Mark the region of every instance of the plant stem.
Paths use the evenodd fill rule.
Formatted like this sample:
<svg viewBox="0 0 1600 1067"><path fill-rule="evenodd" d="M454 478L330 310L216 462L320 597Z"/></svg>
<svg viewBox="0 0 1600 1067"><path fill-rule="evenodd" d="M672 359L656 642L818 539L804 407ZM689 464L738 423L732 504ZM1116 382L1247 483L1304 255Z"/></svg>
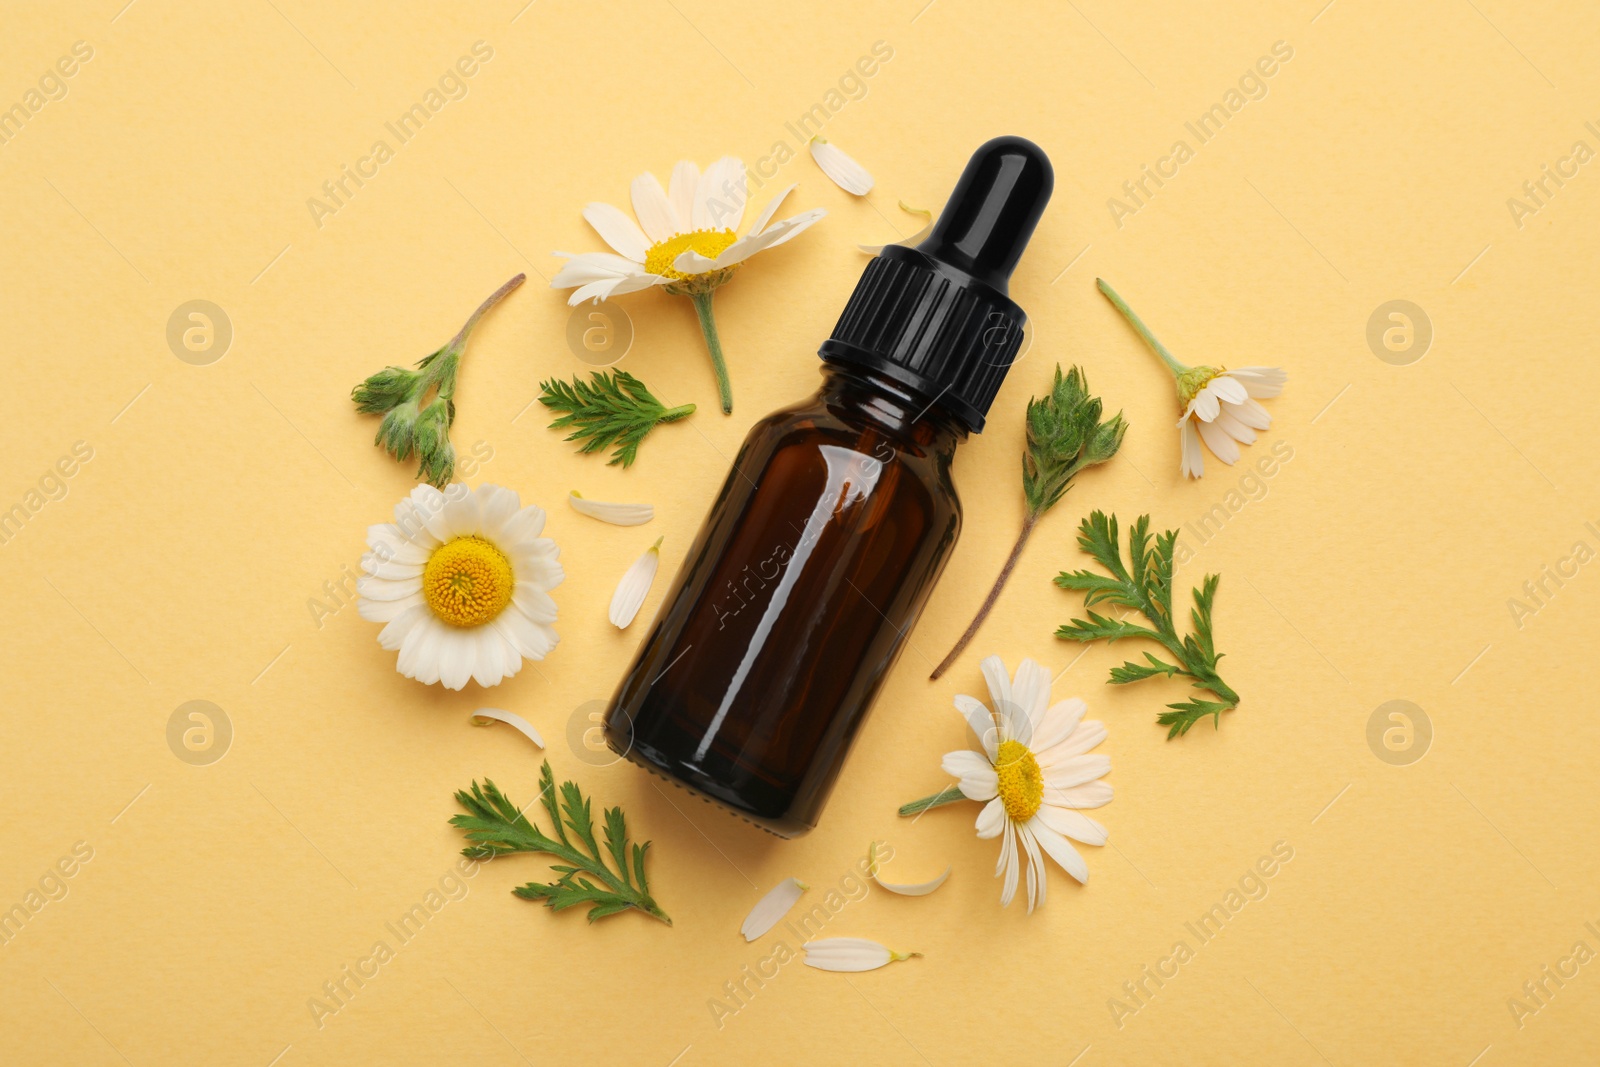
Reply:
<svg viewBox="0 0 1600 1067"><path fill-rule="evenodd" d="M899 816L910 816L917 815L931 808L957 802L966 798L958 786L950 786L937 793L903 805L898 810Z"/></svg>
<svg viewBox="0 0 1600 1067"><path fill-rule="evenodd" d="M525 274L519 273L489 296L474 312L460 330L446 347L458 351L463 349L470 334L482 317L510 293L520 286L525 281Z"/></svg>
<svg viewBox="0 0 1600 1067"><path fill-rule="evenodd" d="M688 294L694 305L712 363L718 387L721 408L725 414L731 414L732 408L731 386L721 344L715 323L712 307L713 290Z"/></svg>
<svg viewBox="0 0 1600 1067"><path fill-rule="evenodd" d="M991 590L969 626L947 655L930 674L929 680L937 680L951 665L972 639L990 612L1019 560L1024 547L1040 518L1040 514L1030 513L1025 519L1020 534Z"/></svg>
<svg viewBox="0 0 1600 1067"><path fill-rule="evenodd" d="M1104 279L1096 278L1096 284L1101 292L1135 329L1155 354L1159 356L1176 377L1189 370L1188 366L1176 360L1139 317Z"/></svg>
<svg viewBox="0 0 1600 1067"><path fill-rule="evenodd" d="M693 402L665 410L656 421L660 423L668 423L677 421L687 417L697 409Z"/></svg>

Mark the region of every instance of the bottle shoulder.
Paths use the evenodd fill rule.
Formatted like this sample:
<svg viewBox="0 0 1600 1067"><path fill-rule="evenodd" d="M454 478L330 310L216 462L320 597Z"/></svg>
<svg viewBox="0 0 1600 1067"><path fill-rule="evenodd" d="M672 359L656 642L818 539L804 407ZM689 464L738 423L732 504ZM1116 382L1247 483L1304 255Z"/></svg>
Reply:
<svg viewBox="0 0 1600 1067"><path fill-rule="evenodd" d="M952 476L953 449L939 447L871 420L854 417L816 396L770 413L751 427L735 465L754 483L775 473L811 469L819 471L847 457L884 486L893 485L896 493L920 499L919 508L948 514L959 522L962 507ZM883 478L879 472L895 471L894 478Z"/></svg>

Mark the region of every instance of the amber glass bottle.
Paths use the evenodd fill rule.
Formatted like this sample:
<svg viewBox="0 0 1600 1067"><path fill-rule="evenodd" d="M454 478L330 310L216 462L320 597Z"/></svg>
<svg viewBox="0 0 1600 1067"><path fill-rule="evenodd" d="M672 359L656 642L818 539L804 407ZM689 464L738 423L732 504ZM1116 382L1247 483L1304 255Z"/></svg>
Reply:
<svg viewBox="0 0 1600 1067"><path fill-rule="evenodd" d="M813 827L859 726L932 591L961 527L961 509L951 477L955 447L978 430L1020 343L1024 314L1006 293L1008 279L1049 197L1054 179L1046 156L1031 142L1009 136L988 142L973 156L930 237L918 247L890 246L869 265L830 338L822 346L824 385L814 397L754 424L659 614L611 704L604 728L609 745L634 762L692 788L779 835L796 836Z"/></svg>

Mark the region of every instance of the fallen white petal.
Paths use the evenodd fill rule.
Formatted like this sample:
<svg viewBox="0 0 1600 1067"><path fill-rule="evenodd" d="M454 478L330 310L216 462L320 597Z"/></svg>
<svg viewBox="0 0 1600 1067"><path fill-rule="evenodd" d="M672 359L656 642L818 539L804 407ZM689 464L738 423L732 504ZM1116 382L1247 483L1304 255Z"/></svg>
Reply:
<svg viewBox="0 0 1600 1067"><path fill-rule="evenodd" d="M884 880L879 873L876 855L876 841L869 846L868 858L869 862L868 873L881 887L893 893L909 896L920 896L930 894L942 885L950 875L952 867L948 865L942 873L930 881L912 884L892 883Z"/></svg>
<svg viewBox="0 0 1600 1067"><path fill-rule="evenodd" d="M650 590L659 565L659 547L663 538L658 538L656 542L632 564L619 582L609 606L609 621L621 630L627 628L635 618Z"/></svg>
<svg viewBox="0 0 1600 1067"><path fill-rule="evenodd" d="M904 201L900 201L899 205L902 211L912 214L924 216L926 221L922 228L910 237L891 243L909 246L914 246L921 243L931 232L934 224L932 211L928 209L917 208L907 205ZM874 245L858 244L858 250L870 255L879 255L887 245L883 244Z"/></svg>
<svg viewBox="0 0 1600 1067"><path fill-rule="evenodd" d="M855 938L831 938L808 942L802 944L806 965L823 970L841 972L857 972L878 969L892 962L905 960L922 954L895 952L876 942Z"/></svg>
<svg viewBox="0 0 1600 1067"><path fill-rule="evenodd" d="M865 196L874 186L874 178L864 167L836 146L821 138L813 138L809 145L810 153L821 170L845 191L858 196Z"/></svg>
<svg viewBox="0 0 1600 1067"><path fill-rule="evenodd" d="M545 743L539 733L526 719L513 713L499 709L484 707L474 712L469 721L476 726L488 726L497 721L510 725L526 736L541 749L545 748Z"/></svg>
<svg viewBox="0 0 1600 1067"><path fill-rule="evenodd" d="M740 932L748 942L752 942L764 935L784 917L799 899L808 886L792 877L786 879L764 896L752 909L744 921Z"/></svg>
<svg viewBox="0 0 1600 1067"><path fill-rule="evenodd" d="M627 526L639 525L650 522L653 518L653 507L645 504L619 503L587 500L575 490L570 492L568 500L573 509L583 514L614 525Z"/></svg>

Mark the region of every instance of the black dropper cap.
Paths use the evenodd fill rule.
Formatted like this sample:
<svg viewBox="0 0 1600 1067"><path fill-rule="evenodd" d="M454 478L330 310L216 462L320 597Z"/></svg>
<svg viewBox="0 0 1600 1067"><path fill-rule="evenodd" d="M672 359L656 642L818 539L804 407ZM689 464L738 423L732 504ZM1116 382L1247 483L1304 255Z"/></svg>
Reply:
<svg viewBox="0 0 1600 1067"><path fill-rule="evenodd" d="M861 366L899 381L954 417L971 432L981 432L987 412L1021 344L1026 315L1007 295L1008 281L1052 193L1054 172L1044 151L1026 139L1007 135L985 143L972 155L930 236L915 248L890 244L869 264L820 355L831 362Z"/></svg>

